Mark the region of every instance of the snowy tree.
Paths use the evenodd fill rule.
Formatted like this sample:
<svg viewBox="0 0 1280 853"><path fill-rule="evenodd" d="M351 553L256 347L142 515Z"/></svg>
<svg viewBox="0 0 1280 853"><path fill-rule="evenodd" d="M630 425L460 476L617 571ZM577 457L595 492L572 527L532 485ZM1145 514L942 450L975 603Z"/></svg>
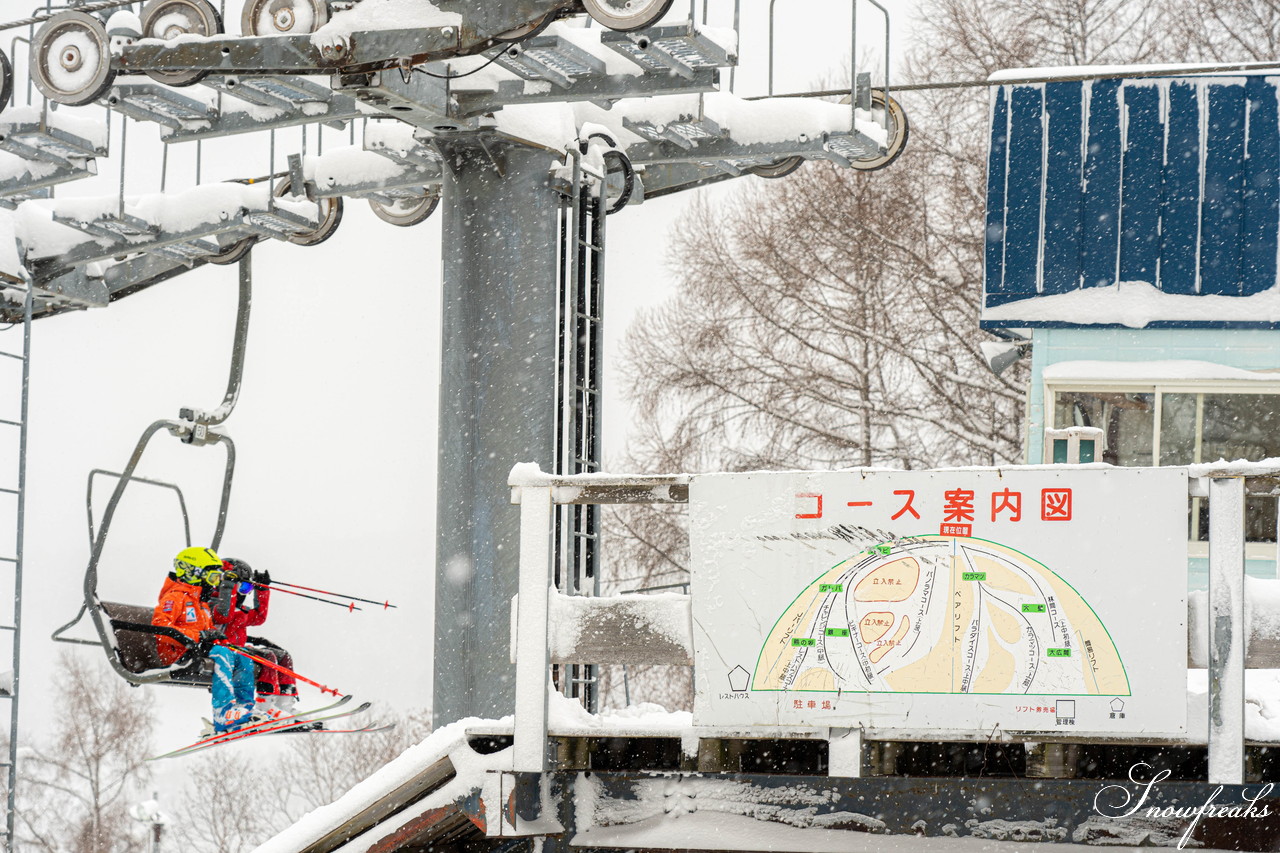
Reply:
<svg viewBox="0 0 1280 853"><path fill-rule="evenodd" d="M202 807L183 814L181 830L185 848L195 853L245 853L315 809L334 801L430 732L430 712L420 711L383 720L398 723L389 731L365 735L337 736L289 735L283 750L264 749L249 756L242 751L227 754L218 751L194 760L183 795L187 800L201 802Z"/></svg>
<svg viewBox="0 0 1280 853"><path fill-rule="evenodd" d="M90 663L83 655L63 653L52 676L55 683L63 685L64 702L49 739L19 751L16 823L17 848L51 853L122 853L142 848L139 825L129 817L128 809L140 795L150 773L145 759L152 753L151 743L153 712L151 699L145 692L133 690L100 663Z"/></svg>

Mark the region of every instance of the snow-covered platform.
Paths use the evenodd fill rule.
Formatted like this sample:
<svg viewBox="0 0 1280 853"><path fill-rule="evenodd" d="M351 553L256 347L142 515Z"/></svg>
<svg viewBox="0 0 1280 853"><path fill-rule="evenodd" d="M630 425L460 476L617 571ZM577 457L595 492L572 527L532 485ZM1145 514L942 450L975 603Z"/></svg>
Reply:
<svg viewBox="0 0 1280 853"><path fill-rule="evenodd" d="M928 776L838 778L787 744L810 742L817 732L790 732L737 755L738 765L715 764L699 745L705 736L743 734L696 729L686 713L668 713L652 706L596 716L588 715L574 701L553 698L550 735L559 746L556 767L543 777L512 772L511 720L463 720L439 730L335 802L312 813L257 849L256 853L339 853L452 848L500 850L521 839L540 839L564 849L720 850L852 853L856 851L935 850L1003 850L999 842L1044 842L1062 846L1173 846L1186 834L1191 846L1266 851L1280 838L1280 822L1258 816L1266 805L1274 816L1279 803L1256 785L1218 788L1215 804L1254 804L1254 813L1190 821L1186 815L1161 814L1167 806L1196 807L1211 799L1215 785L1162 779L1148 790L1141 810L1127 816L1123 792L1140 797L1144 781L1019 779L993 759L989 778Z"/></svg>

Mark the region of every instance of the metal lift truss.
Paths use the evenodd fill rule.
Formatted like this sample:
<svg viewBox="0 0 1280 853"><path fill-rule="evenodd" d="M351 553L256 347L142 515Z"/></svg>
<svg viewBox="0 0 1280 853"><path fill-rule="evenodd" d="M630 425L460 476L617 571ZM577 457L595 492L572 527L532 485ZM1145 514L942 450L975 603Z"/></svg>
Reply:
<svg viewBox="0 0 1280 853"><path fill-rule="evenodd" d="M54 222L83 233L83 241L53 257L27 250L25 261L36 292L35 316L103 304L208 262L232 262L257 239L273 238L307 243L324 224L323 199L369 198L383 209L432 209L451 148L476 145L496 152L504 139L543 146L563 157L563 142L529 135L530 108L573 124L581 138L594 130L607 133L635 167L639 182L633 201L746 174L781 177L807 160L822 159L850 168L880 168L896 156L907 134L901 110L886 110L883 90L873 91L869 75L856 75L845 105L794 99L746 100L718 90L722 72L737 65L736 41L697 22L697 4L691 4L688 19L630 33L551 22L566 10L552 7L545 15L519 12L540 23L523 38L509 43L476 35L483 29L454 26L362 31L327 39L309 34L162 40L153 38L117 47L99 103L141 122L155 123L168 144L314 124L340 127L359 118L364 123L363 157L383 159L383 166L350 178L351 150L291 158L294 183L314 209L311 213L268 197L265 204L221 212L220 218L178 232L131 210L124 200L88 217L61 210L62 202L46 201ZM76 116L29 108L0 114L0 151L19 155L25 168L7 179L0 159L0 202L10 206L39 195L42 187L96 173L94 157L107 154L105 125ZM164 85L176 75L197 86ZM412 224L420 218L382 217L397 224ZM33 76L39 81L39 50L33 53ZM149 74L153 79L127 79L116 75ZM95 25L76 19L72 28Z"/></svg>

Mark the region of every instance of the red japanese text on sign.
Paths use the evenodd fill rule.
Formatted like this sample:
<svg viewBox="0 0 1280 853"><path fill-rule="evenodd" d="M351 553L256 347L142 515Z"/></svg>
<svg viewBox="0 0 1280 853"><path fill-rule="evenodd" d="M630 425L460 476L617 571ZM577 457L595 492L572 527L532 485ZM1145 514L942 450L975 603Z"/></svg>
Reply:
<svg viewBox="0 0 1280 853"><path fill-rule="evenodd" d="M944 507L944 522L974 521L974 507L973 503L974 495L973 490L956 489L943 492L946 503Z"/></svg>
<svg viewBox="0 0 1280 853"><path fill-rule="evenodd" d="M1020 492L1009 490L996 491L991 494L991 520L996 521L1001 512L1008 512L1010 521L1016 522L1021 520L1022 510L1022 496Z"/></svg>
<svg viewBox="0 0 1280 853"><path fill-rule="evenodd" d="M1069 521L1072 517L1072 490L1068 488L1062 489L1042 489L1041 518L1046 521Z"/></svg>
<svg viewBox="0 0 1280 853"><path fill-rule="evenodd" d="M891 520L897 520L904 514L909 512L915 519L921 519L920 515L914 508L912 504L915 496L915 490L894 490L894 495L907 497L903 506L896 514L891 516Z"/></svg>

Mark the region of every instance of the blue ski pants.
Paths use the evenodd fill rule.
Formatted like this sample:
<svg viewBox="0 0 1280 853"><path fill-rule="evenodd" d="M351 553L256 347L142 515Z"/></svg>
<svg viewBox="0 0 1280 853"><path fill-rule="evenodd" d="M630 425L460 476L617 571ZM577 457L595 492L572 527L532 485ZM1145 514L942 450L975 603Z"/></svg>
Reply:
<svg viewBox="0 0 1280 853"><path fill-rule="evenodd" d="M223 732L234 728L254 709L255 695L254 661L223 646L214 646L209 655L215 664L212 682L212 706L215 732Z"/></svg>

